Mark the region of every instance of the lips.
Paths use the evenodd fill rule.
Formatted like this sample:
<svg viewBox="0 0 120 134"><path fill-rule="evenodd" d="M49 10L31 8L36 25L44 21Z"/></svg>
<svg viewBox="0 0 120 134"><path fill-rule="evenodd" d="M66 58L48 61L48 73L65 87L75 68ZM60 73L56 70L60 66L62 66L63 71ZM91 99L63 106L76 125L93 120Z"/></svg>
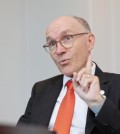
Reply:
<svg viewBox="0 0 120 134"><path fill-rule="evenodd" d="M60 61L60 65L67 65L69 63L70 59L65 59Z"/></svg>

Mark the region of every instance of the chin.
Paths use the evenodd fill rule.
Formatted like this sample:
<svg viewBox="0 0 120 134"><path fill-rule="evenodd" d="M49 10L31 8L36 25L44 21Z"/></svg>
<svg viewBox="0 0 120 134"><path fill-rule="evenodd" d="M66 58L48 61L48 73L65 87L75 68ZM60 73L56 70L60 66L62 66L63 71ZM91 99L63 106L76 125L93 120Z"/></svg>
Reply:
<svg viewBox="0 0 120 134"><path fill-rule="evenodd" d="M69 69L71 68L73 68L69 66L71 65L67 66L61 66L63 67L59 66L58 67L59 71L64 75L66 75L68 77L72 77L73 75L73 71L74 73L73 69Z"/></svg>
<svg viewBox="0 0 120 134"><path fill-rule="evenodd" d="M67 70L68 71L64 71L62 70L61 72L62 74L67 76L68 77L72 77L73 76L73 72L71 70L71 72Z"/></svg>

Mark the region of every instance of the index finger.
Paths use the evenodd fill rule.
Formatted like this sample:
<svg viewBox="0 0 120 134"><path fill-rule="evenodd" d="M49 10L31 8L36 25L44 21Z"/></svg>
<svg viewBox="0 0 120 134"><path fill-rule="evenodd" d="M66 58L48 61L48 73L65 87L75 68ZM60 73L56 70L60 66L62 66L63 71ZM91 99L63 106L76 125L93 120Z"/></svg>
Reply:
<svg viewBox="0 0 120 134"><path fill-rule="evenodd" d="M92 63L92 54L90 53L87 60L86 65L86 69L90 71L91 73Z"/></svg>

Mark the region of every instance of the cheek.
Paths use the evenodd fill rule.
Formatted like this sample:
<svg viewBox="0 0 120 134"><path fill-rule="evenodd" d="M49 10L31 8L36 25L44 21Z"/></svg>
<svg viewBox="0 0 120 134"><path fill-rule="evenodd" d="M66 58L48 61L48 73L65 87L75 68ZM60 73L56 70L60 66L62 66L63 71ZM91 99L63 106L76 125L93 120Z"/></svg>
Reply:
<svg viewBox="0 0 120 134"><path fill-rule="evenodd" d="M50 55L53 61L56 62L56 59L54 55L50 53Z"/></svg>
<svg viewBox="0 0 120 134"><path fill-rule="evenodd" d="M86 47L83 45L78 44L75 50L74 51L74 56L77 58L75 59L79 59L78 60L83 58L87 51L86 52Z"/></svg>
<svg viewBox="0 0 120 134"><path fill-rule="evenodd" d="M59 66L58 61L58 60L57 56L56 56L52 54L50 54L51 57L54 62L57 66Z"/></svg>
<svg viewBox="0 0 120 134"><path fill-rule="evenodd" d="M76 51L74 51L74 57L73 55L74 59L74 64L76 64L76 66L80 69L84 67L85 66L88 55L88 50L86 49L89 49L85 46L81 45L82 46L77 47ZM79 45L80 45L80 44L79 43ZM84 43L84 45L85 45L85 44Z"/></svg>

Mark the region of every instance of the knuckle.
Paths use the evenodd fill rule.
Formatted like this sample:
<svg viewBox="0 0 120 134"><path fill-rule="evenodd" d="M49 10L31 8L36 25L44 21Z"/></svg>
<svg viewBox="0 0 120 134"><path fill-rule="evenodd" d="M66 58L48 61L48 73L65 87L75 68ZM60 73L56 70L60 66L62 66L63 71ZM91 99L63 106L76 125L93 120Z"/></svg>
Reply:
<svg viewBox="0 0 120 134"><path fill-rule="evenodd" d="M94 76L94 79L97 81L100 79L96 76Z"/></svg>

